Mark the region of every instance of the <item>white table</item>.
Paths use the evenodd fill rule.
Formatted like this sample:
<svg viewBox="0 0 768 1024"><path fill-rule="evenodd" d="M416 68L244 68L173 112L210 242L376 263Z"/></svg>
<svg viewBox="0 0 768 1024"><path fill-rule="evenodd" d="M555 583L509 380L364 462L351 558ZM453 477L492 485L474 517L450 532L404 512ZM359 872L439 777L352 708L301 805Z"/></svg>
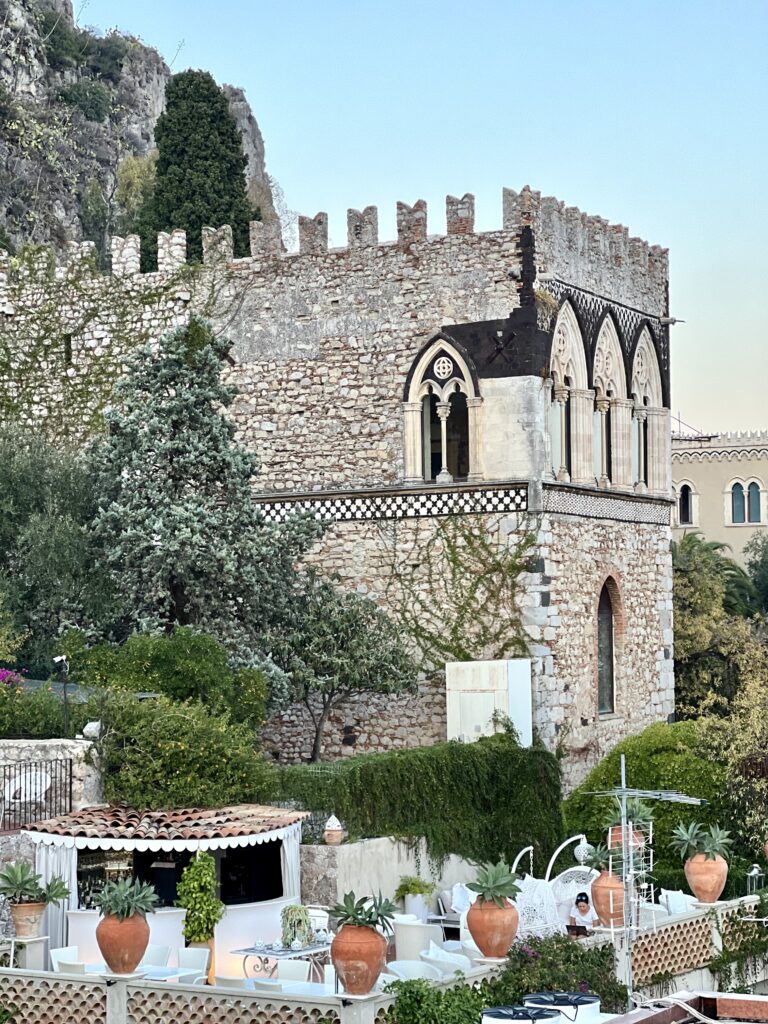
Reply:
<svg viewBox="0 0 768 1024"><path fill-rule="evenodd" d="M269 985L274 986L275 992L283 995L294 996L313 996L317 997L328 996L333 996L337 994L333 985L328 985L323 983L311 982L286 981L282 982L271 979L259 979L259 984L265 987ZM255 990L254 979L248 979L247 983L249 990ZM269 991L257 991L257 994L269 995Z"/></svg>
<svg viewBox="0 0 768 1024"><path fill-rule="evenodd" d="M330 943L314 943L297 950L284 947L277 950L266 947L250 947L232 950L229 954L243 957L243 975L248 979L247 968L247 962L250 957L256 961L255 970L266 972L268 977L272 977L277 969L277 960L298 959L306 959L310 961L310 976L313 972L318 977L322 977L321 966L328 961L330 953ZM270 966L269 961L275 961Z"/></svg>
<svg viewBox="0 0 768 1024"><path fill-rule="evenodd" d="M133 974L142 975L145 980L154 981L165 981L172 980L186 983L199 975L199 971L191 970L182 970L177 967L171 967L146 965L137 967ZM85 969L87 974L113 974L104 962L87 964Z"/></svg>

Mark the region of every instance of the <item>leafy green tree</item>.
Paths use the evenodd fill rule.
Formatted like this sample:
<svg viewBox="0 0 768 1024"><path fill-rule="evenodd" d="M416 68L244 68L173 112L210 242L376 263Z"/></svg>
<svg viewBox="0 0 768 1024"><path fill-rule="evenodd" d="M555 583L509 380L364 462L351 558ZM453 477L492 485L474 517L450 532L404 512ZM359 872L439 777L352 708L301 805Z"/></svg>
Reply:
<svg viewBox="0 0 768 1024"><path fill-rule="evenodd" d="M157 150L153 150L144 156L127 155L117 167L117 179L114 197L117 213L115 226L117 234L124 236L140 231L142 210L146 207L154 191Z"/></svg>
<svg viewBox="0 0 768 1024"><path fill-rule="evenodd" d="M744 551L746 557L748 573L756 592L760 608L763 613L768 613L768 534L763 531L754 533L752 537L746 545Z"/></svg>
<svg viewBox="0 0 768 1024"><path fill-rule="evenodd" d="M277 699L279 683L287 684L268 659L273 634L290 618L301 581L294 566L320 531L310 517L294 517L282 525L268 525L253 500L251 482L258 466L255 456L234 442L234 423L224 415L237 390L222 383L219 372L230 347L226 339L216 337L206 323L193 317L188 324L132 356L126 376L114 387L113 406L106 416L108 433L93 444L90 458L100 502L90 532L104 552L104 561L125 602L132 627L140 632L172 631L178 626L191 626L220 640L241 667L263 666L271 672L272 700Z"/></svg>
<svg viewBox="0 0 768 1024"><path fill-rule="evenodd" d="M156 253L156 232L182 228L186 230L188 254L191 261L200 261L202 257L201 233L203 226L218 227L228 224L232 226L235 256L247 255L249 250L249 221L257 218L257 211L252 208L247 198L245 172L247 160L242 149L242 140L236 124L230 113L226 97L208 72L189 70L173 76L166 88L166 109L156 122L155 135L158 151L155 188L142 214L142 256Z"/></svg>
<svg viewBox="0 0 768 1024"><path fill-rule="evenodd" d="M760 642L744 616L754 611L755 592L750 580L739 566L725 554L727 545L705 541L699 533L691 532L672 544L674 591L676 710L681 717L695 717L704 710L727 715L730 702L739 686L741 669L751 646Z"/></svg>
<svg viewBox="0 0 768 1024"><path fill-rule="evenodd" d="M320 760L323 732L331 712L351 701L369 694L395 694L416 689L416 667L402 640L398 627L373 601L335 588L330 583L310 577L306 590L296 604L297 615L292 628L284 633L277 657L291 678L294 698L305 705L314 725L314 734L311 761Z"/></svg>

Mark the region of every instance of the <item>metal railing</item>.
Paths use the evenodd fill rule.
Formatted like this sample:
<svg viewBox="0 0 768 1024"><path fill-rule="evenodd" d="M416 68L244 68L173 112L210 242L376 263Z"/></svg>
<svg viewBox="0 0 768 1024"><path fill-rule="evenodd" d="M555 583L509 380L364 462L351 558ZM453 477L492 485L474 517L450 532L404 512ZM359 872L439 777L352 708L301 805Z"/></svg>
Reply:
<svg viewBox="0 0 768 1024"><path fill-rule="evenodd" d="M72 810L72 760L65 758L38 761L19 761L0 764L0 832L14 831L34 822L68 813Z"/></svg>

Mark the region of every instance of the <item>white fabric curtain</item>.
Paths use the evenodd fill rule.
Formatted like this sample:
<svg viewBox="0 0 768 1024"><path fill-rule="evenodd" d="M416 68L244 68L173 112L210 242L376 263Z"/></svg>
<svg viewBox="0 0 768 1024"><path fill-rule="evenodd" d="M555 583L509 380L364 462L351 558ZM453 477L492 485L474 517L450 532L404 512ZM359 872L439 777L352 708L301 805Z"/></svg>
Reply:
<svg viewBox="0 0 768 1024"><path fill-rule="evenodd" d="M299 899L301 891L300 886L300 855L301 825L299 824L291 829L283 836L281 852L281 863L283 886L283 898L288 899Z"/></svg>
<svg viewBox="0 0 768 1024"><path fill-rule="evenodd" d="M49 937L49 948L58 948L66 945L67 931L67 910L77 909L78 903L77 878L77 851L75 847L57 846L41 843L36 846L36 871L41 877L41 885L45 886L53 877L60 876L71 891L69 898L57 906L51 905L47 907L43 923L43 933Z"/></svg>

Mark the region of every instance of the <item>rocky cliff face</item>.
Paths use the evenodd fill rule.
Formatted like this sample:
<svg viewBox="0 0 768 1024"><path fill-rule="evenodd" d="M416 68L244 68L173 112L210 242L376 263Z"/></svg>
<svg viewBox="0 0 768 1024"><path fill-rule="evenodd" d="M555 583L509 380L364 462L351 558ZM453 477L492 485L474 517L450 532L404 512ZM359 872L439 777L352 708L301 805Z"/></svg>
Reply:
<svg viewBox="0 0 768 1024"><path fill-rule="evenodd" d="M61 250L69 240L94 239L104 252L113 226L118 164L127 155L145 155L154 147L154 125L164 106L165 87L171 72L159 53L136 39L116 33L101 37L74 27L71 0L0 0L0 246L16 248L24 242L49 242ZM241 88L224 87L233 115L243 135L243 147L248 159L248 192L253 202L260 206L264 221L277 220L264 160L264 144L258 125Z"/></svg>

